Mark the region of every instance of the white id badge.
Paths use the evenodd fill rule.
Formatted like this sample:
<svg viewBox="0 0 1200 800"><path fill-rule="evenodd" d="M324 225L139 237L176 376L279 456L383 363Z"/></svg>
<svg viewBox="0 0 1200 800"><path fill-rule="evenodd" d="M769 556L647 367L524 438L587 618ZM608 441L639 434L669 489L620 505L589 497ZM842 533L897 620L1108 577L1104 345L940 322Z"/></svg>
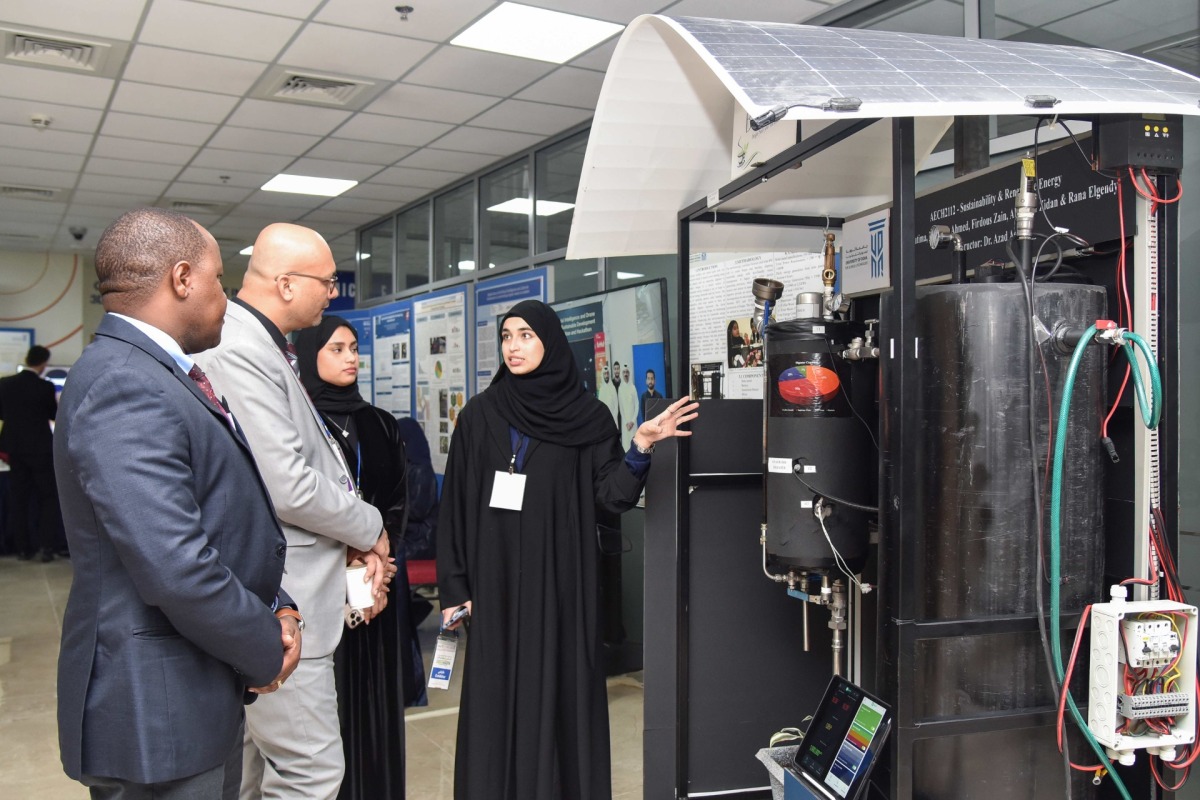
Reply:
<svg viewBox="0 0 1200 800"><path fill-rule="evenodd" d="M439 634L437 638L436 647L428 683L429 688L448 690L454 668L458 644L457 632L448 631Z"/></svg>
<svg viewBox="0 0 1200 800"><path fill-rule="evenodd" d="M490 502L490 507L518 511L522 510L523 495L525 487L526 475L519 473L512 473L504 471L496 471Z"/></svg>

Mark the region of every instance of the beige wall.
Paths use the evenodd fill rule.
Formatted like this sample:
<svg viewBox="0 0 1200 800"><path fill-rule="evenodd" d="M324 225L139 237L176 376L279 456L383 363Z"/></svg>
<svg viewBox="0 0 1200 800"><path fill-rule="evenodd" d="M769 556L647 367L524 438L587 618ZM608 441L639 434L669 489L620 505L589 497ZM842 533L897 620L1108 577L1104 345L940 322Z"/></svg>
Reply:
<svg viewBox="0 0 1200 800"><path fill-rule="evenodd" d="M33 328L34 342L52 349L52 364L71 364L77 359L86 340L84 326L84 308L94 277L90 252L31 253L0 251L0 328Z"/></svg>

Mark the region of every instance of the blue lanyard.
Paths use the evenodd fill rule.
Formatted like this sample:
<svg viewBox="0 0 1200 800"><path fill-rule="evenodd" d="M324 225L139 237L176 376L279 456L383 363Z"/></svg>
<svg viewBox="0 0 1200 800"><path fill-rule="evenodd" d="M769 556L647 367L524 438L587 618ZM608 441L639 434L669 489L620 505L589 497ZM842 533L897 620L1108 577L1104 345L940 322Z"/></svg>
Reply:
<svg viewBox="0 0 1200 800"><path fill-rule="evenodd" d="M519 472L523 471L524 462L529 443L529 437L518 432L514 427L510 426L510 439L513 451L512 459L510 460L509 471L511 474L515 470Z"/></svg>

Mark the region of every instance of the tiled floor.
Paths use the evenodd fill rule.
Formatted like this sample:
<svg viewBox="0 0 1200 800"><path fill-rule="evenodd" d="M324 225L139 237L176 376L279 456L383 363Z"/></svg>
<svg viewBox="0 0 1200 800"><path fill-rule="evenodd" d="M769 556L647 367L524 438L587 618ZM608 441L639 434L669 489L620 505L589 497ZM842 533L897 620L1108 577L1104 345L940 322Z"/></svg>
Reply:
<svg viewBox="0 0 1200 800"><path fill-rule="evenodd" d="M71 562L63 560L43 564L0 557L0 743L0 798L7 800L86 800L88 792L63 774L58 756L55 702L56 665L62 616L71 580ZM430 690L430 706L409 710L406 719L408 800L451 800L458 694L457 678L449 691ZM614 800L639 800L642 796L642 721L643 693L639 675L617 677L609 681L610 726L612 739ZM422 642L428 667L436 631L436 612L422 625Z"/></svg>

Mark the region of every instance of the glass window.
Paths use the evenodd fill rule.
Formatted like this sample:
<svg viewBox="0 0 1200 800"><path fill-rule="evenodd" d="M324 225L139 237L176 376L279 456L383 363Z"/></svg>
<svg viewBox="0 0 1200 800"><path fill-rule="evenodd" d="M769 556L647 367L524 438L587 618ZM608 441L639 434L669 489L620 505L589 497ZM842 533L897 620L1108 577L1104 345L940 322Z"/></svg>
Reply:
<svg viewBox="0 0 1200 800"><path fill-rule="evenodd" d="M474 183L469 183L439 196L434 199L434 247L433 280L439 280L473 274L475 269L475 237L474 214L475 202Z"/></svg>
<svg viewBox="0 0 1200 800"><path fill-rule="evenodd" d="M678 338L674 333L678 328L678 314L676 293L678 289L678 262L676 254L668 255L651 255L608 258L605 262L606 276L606 287L613 288L640 283L659 278L666 278L668 329L671 333L669 337L670 364L675 365L679 364ZM680 391L678 382L672 381L672 387L677 393Z"/></svg>
<svg viewBox="0 0 1200 800"><path fill-rule="evenodd" d="M365 290L359 300L379 297L391 294L395 291L393 264L393 240L394 218L390 218L364 231L360 235L358 255L359 263L360 287Z"/></svg>
<svg viewBox="0 0 1200 800"><path fill-rule="evenodd" d="M538 152L536 156L535 222L536 228L536 252L544 252L566 247L573 217L573 211L587 143L587 130Z"/></svg>
<svg viewBox="0 0 1200 800"><path fill-rule="evenodd" d="M530 256L529 235L532 200L530 194L530 161L526 158L483 177L480 182L481 204L481 227L480 232L482 263L490 268Z"/></svg>
<svg viewBox="0 0 1200 800"><path fill-rule="evenodd" d="M597 259L583 259L581 260L560 260L539 265L549 267L552 278L551 283L553 287L553 300L559 301L594 293L600 290L599 264Z"/></svg>
<svg viewBox="0 0 1200 800"><path fill-rule="evenodd" d="M429 272L429 203L421 204L397 216L397 251L398 292L426 285L430 282Z"/></svg>

